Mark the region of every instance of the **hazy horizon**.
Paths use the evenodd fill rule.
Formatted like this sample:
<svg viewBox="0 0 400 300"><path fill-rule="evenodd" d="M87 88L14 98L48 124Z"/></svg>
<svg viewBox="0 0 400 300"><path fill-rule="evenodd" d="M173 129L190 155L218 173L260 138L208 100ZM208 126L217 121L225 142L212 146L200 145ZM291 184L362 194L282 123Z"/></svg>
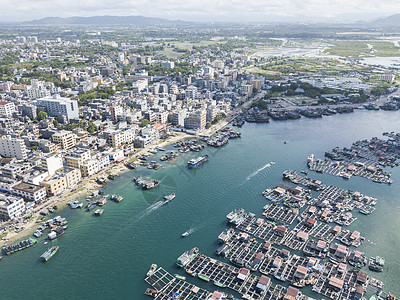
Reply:
<svg viewBox="0 0 400 300"><path fill-rule="evenodd" d="M108 15L113 16L137 16L165 18L171 20L178 20L200 22L261 22L265 23L272 22L327 22L331 23L340 22L370 21L395 14L400 11L400 3L394 0L386 0L379 2L368 0L355 0L351 2L343 0L328 0L324 1L318 0L270 0L266 3L262 0L251 0L244 2L236 0L206 0L202 1L180 0L149 0L145 1L129 0L123 0L115 2L111 2L104 0L72 0L68 1L54 0L21 0L17 5L7 0L0 0L1 10L0 15L2 22L16 22L29 21L49 17L87 17Z"/></svg>

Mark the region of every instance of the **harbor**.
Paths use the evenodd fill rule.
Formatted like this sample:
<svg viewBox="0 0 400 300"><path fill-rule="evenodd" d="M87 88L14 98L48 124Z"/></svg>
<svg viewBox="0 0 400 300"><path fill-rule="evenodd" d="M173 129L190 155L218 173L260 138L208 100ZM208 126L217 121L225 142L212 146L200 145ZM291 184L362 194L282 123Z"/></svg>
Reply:
<svg viewBox="0 0 400 300"><path fill-rule="evenodd" d="M267 124L246 124L241 127L242 136L219 148L205 148L199 152L181 153L174 163L155 171L138 165L138 170L129 171L108 182L103 194L121 194L125 199L119 203L108 202L104 207L105 213L99 218L93 217L83 209L64 209L59 206L57 213L69 220L69 227L66 234L59 238L57 244L62 248L47 264L40 263L39 258L49 247L41 242L26 250L3 258L0 263L7 274L2 280L18 282L17 278L24 281L23 287L43 295L43 299L58 298L95 297L99 299L123 298L150 299L144 292L147 288L155 289L143 280L151 264L156 263L164 268L177 281L173 274L177 273L186 277L186 284L190 284L212 293L216 290L239 297L234 291L191 276L174 265L177 257L185 251L197 246L202 254L230 265L230 260L217 256L215 250L224 244L218 244L217 238L220 233L235 226L225 223L226 214L235 209L242 208L255 214L256 219L263 218L263 207L272 203L264 198L260 192L278 185L284 170L307 170L305 159L312 152L318 157L323 156L325 151L339 145L345 146L360 138L369 138L388 130L398 123L385 115L384 119L391 124L382 129L383 120L375 119L371 120L371 116L362 117L365 112L356 112L351 116L357 116L357 124L365 127L372 122L379 125L367 132L355 130L350 120L345 120L343 115L318 120L302 118L298 120L299 128L282 136L282 128L286 122L271 122ZM361 270L384 284L383 297L386 290L398 294L397 283L399 271L395 263L397 255L392 247L386 247L397 240L395 228L399 225L396 217L399 171L393 167L392 176L394 182L391 186L374 184L358 176L347 181L336 177L309 171L309 177L322 182L327 186L333 185L346 190L359 191L363 194L378 199L373 213L365 215L353 208L352 215L358 218L350 225L326 224L333 227L337 226L358 232L366 239L358 248L350 247L350 252L356 249L364 252L367 258L381 256L385 258L385 264L382 272L374 272L365 267ZM140 175L161 180L157 188L145 192L136 188L132 179ZM289 281L281 281L270 274L272 284L276 293L274 300L283 297L287 292ZM187 160L208 154L210 160L192 172L186 169ZM329 298L311 291L311 284L299 289L303 294L315 299ZM178 196L168 204L159 208L156 204L164 196L175 192ZM9 290L3 291L6 297L23 297L23 292L13 288L13 296ZM55 285L44 290L38 288L42 280L52 280ZM277 250L286 249L293 255L302 256L299 252L274 243ZM198 226L188 238L181 238L181 234L193 226ZM274 166L255 173L271 160L277 162ZM155 160L174 148L166 148L166 152L161 151L148 161ZM114 255L104 255L104 251L110 251L116 247L121 250ZM274 229L266 222L262 227L265 233ZM338 126L345 126L353 129L347 130L329 130ZM62 276L56 276L60 269L71 270ZM368 291L376 291L377 287L372 287L370 278ZM264 261L259 270L269 270ZM297 216L290 226L289 231L297 224ZM299 217L306 208L307 204L299 210ZM255 235L262 236L264 232L260 229ZM258 277L265 274L251 271ZM240 160L233 160L238 156L247 158ZM316 238L311 237L307 240L318 242ZM100 238L102 246L96 247ZM166 293L165 299L174 295ZM301 132L309 132L306 138ZM319 195L313 192L313 199ZM87 204L85 198L79 201ZM261 244L261 238L254 236ZM338 239L332 242L342 244ZM99 274L93 279L92 273ZM255 155L245 157L250 152ZM180 226L175 221L179 217ZM72 283L76 288L70 289Z"/></svg>

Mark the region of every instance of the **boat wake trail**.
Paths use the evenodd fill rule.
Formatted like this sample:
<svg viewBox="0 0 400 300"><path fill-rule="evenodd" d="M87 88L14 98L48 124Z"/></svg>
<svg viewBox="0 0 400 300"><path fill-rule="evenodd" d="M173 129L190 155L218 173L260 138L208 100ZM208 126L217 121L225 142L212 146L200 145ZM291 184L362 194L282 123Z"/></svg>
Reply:
<svg viewBox="0 0 400 300"><path fill-rule="evenodd" d="M266 164L262 167L257 170L248 176L246 177L246 181L250 180L252 178L258 174L258 173L271 166L271 163L268 163Z"/></svg>
<svg viewBox="0 0 400 300"><path fill-rule="evenodd" d="M138 221L147 216L162 206L164 203L163 201L159 201L146 208L143 212L139 214L135 221L137 222Z"/></svg>

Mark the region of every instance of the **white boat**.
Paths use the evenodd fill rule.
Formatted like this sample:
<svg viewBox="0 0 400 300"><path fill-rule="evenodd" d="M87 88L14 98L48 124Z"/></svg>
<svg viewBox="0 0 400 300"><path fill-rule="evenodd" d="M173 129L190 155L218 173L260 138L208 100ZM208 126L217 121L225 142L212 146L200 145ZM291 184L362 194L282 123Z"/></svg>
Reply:
<svg viewBox="0 0 400 300"><path fill-rule="evenodd" d="M190 229L183 233L182 236L183 237L185 237L189 235L193 232L193 230L191 227Z"/></svg>
<svg viewBox="0 0 400 300"><path fill-rule="evenodd" d="M165 202L168 202L174 199L176 195L174 194L176 193L172 193L172 194L164 196L163 198Z"/></svg>

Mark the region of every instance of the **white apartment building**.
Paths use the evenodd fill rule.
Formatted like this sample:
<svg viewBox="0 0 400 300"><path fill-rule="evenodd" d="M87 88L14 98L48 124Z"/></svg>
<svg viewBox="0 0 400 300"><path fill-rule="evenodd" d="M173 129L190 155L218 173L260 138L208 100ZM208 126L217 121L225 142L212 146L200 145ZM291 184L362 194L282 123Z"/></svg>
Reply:
<svg viewBox="0 0 400 300"><path fill-rule="evenodd" d="M56 172L58 170L62 168L63 168L63 160L61 154L53 153L51 153L41 158L41 163L40 161L41 167L42 167L47 170L50 176L54 175Z"/></svg>
<svg viewBox="0 0 400 300"><path fill-rule="evenodd" d="M16 111L14 103L4 101L6 102L0 102L0 115L7 116L12 116L12 114Z"/></svg>
<svg viewBox="0 0 400 300"><path fill-rule="evenodd" d="M135 94L139 94L140 93L148 87L148 80L146 79L140 79L132 83L133 91Z"/></svg>
<svg viewBox="0 0 400 300"><path fill-rule="evenodd" d="M76 100L71 100L70 98L62 97L57 95L42 97L33 102L34 105L44 107L49 116L56 117L62 115L66 116L68 120L75 119L79 119L79 113L78 104Z"/></svg>
<svg viewBox="0 0 400 300"><path fill-rule="evenodd" d="M8 220L12 220L16 217L22 215L25 210L25 206L24 201L22 198L2 194L0 197L0 219L7 221Z"/></svg>
<svg viewBox="0 0 400 300"><path fill-rule="evenodd" d="M191 99L197 99L198 95L198 91L197 87L193 86L190 86L186 89L185 94L186 98Z"/></svg>
<svg viewBox="0 0 400 300"><path fill-rule="evenodd" d="M19 159L26 159L27 157L27 152L25 142L21 139L13 138L10 136L3 136L0 140L0 155L4 157L15 157Z"/></svg>
<svg viewBox="0 0 400 300"><path fill-rule="evenodd" d="M37 203L42 201L46 196L47 195L45 187L28 183L24 182L21 183L17 185L15 185L12 189L13 193L22 197L25 199L29 200L34 201Z"/></svg>
<svg viewBox="0 0 400 300"><path fill-rule="evenodd" d="M95 174L99 171L98 167L98 163L96 159L90 159L83 163L81 167L81 171L82 177L86 177L91 176Z"/></svg>
<svg viewBox="0 0 400 300"><path fill-rule="evenodd" d="M85 162L91 159L91 153L90 149L75 149L74 151L70 151L65 157L68 167L77 168L75 169L80 169L84 162Z"/></svg>

